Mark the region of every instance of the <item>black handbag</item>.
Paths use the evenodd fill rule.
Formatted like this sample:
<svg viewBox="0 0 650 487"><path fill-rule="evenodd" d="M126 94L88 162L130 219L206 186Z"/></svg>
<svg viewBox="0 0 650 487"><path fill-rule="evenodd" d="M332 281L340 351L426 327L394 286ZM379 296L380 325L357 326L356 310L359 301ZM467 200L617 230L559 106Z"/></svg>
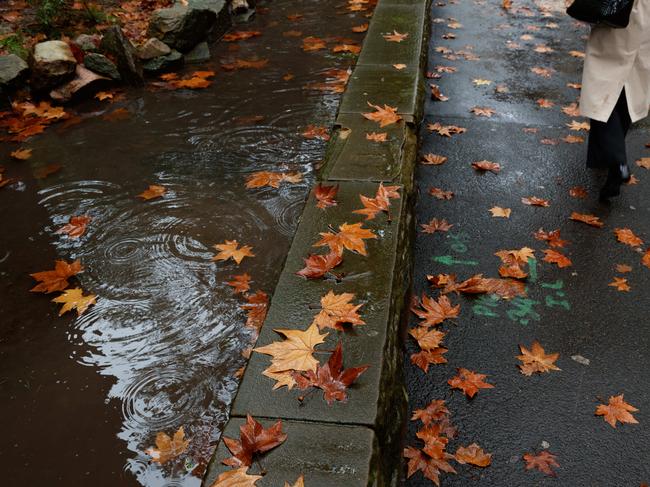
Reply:
<svg viewBox="0 0 650 487"><path fill-rule="evenodd" d="M604 25L615 28L625 28L628 26L631 12L634 4L634 0L576 0L567 8L567 14L578 20L598 25Z"/></svg>

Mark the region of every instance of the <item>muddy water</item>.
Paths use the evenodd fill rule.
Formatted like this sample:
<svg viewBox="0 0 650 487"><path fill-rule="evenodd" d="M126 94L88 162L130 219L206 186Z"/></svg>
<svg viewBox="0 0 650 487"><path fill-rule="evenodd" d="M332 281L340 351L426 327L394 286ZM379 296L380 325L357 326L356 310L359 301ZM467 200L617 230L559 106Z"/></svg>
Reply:
<svg viewBox="0 0 650 487"><path fill-rule="evenodd" d="M199 67L217 71L213 86L203 91L145 90L131 93L113 103L89 101L73 109L81 120L72 126L55 126L24 144L34 150L31 160L11 163L6 155L17 147L4 144L1 150L7 175L20 177L21 183L0 190L0 323L0 415L3 424L0 446L0 476L2 485L129 486L198 486L200 473L218 439L238 384L234 374L244 363L241 352L250 346L251 332L243 327L246 318L239 306L242 302L224 282L232 275L247 271L253 278L252 290L273 291L315 168L324 153L325 142L306 139L300 134L308 124L331 126L340 96L303 88L308 84L327 81L329 68L348 68L351 58L326 51L303 53L301 38L282 35L291 29L319 37L362 37L349 29L367 20L363 12L341 15L341 6L319 0L262 2L266 11L242 28L261 31L263 36L238 43L222 43L213 50L213 60ZM86 291L98 295L97 304L79 318L70 314L59 317L50 296L28 293L33 283L28 273L51 269L55 259L80 259L86 270L77 280ZM157 431L172 433L182 426L191 442L186 455L162 466L152 463L143 450L153 445ZM290 170L305 173L305 182L276 189L245 190L246 174L263 170ZM256 256L239 265L212 262L213 244L235 239L252 247ZM87 233L77 241L54 233L75 214L92 216ZM266 69L226 72L220 68L220 60L269 58ZM145 202L135 197L150 184L162 184L168 189L165 197ZM45 179L36 179L33 172L54 162L63 168ZM288 21L287 14L303 14L299 21Z"/></svg>

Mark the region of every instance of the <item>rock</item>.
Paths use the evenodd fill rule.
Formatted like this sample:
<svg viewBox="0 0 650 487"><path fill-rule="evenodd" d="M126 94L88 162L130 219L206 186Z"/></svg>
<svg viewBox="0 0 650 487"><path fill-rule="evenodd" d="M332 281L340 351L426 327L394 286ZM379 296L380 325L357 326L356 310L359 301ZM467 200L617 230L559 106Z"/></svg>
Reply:
<svg viewBox="0 0 650 487"><path fill-rule="evenodd" d="M214 32L226 31L230 24L226 0L189 0L186 5L177 2L173 7L155 10L149 23L149 34L161 40L173 48L184 53L188 52L198 44L206 39Z"/></svg>
<svg viewBox="0 0 650 487"><path fill-rule="evenodd" d="M110 81L110 79L99 75L80 65L76 65L76 75L73 80L51 91L49 96L54 100L60 102L67 102L76 94L85 88L104 82Z"/></svg>
<svg viewBox="0 0 650 487"><path fill-rule="evenodd" d="M143 69L148 73L158 73L172 71L176 70L183 66L184 61L183 56L179 51L172 50L170 54L152 59L143 64Z"/></svg>
<svg viewBox="0 0 650 487"><path fill-rule="evenodd" d="M153 37L149 39L139 48L138 55L141 60L149 60L158 57L167 55L171 53L171 49L168 45L156 38Z"/></svg>
<svg viewBox="0 0 650 487"><path fill-rule="evenodd" d="M121 76L122 80L129 84L139 86L144 85L143 73L141 64L137 56L136 50L129 40L125 37L120 27L115 25L106 30L100 46L105 52L113 56L117 63L117 68Z"/></svg>
<svg viewBox="0 0 650 487"><path fill-rule="evenodd" d="M32 57L32 75L31 82L34 89L38 91L51 88L69 80L74 77L75 69L77 62L68 44L62 41L47 41L36 44Z"/></svg>
<svg viewBox="0 0 650 487"><path fill-rule="evenodd" d="M101 42L101 37L98 35L80 34L73 42L81 49L86 52L93 52L97 51Z"/></svg>
<svg viewBox="0 0 650 487"><path fill-rule="evenodd" d="M85 67L94 72L108 77L114 80L121 80L121 76L115 64L104 55L97 53L87 53L84 58L84 63Z"/></svg>
<svg viewBox="0 0 650 487"><path fill-rule="evenodd" d="M10 54L6 55L0 56L0 85L12 85L18 82L27 72L29 68L27 63L20 57L14 54Z"/></svg>
<svg viewBox="0 0 650 487"><path fill-rule="evenodd" d="M198 44L188 53L184 57L185 63L188 64L202 63L210 60L211 55L208 43L205 41Z"/></svg>
<svg viewBox="0 0 650 487"><path fill-rule="evenodd" d="M255 7L256 5L254 0L232 0L230 4L230 12L232 16L235 23L243 23L248 21L255 13Z"/></svg>

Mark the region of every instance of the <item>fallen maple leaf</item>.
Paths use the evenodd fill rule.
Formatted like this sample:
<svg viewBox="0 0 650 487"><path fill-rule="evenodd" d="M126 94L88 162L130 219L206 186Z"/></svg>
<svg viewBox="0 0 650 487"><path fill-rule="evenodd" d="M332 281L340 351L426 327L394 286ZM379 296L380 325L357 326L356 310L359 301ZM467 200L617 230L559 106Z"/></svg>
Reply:
<svg viewBox="0 0 650 487"><path fill-rule="evenodd" d="M443 95L440 90L439 86L434 84L430 84L430 91L432 99L438 101L448 101L449 99L448 97Z"/></svg>
<svg viewBox="0 0 650 487"><path fill-rule="evenodd" d="M62 169L62 166L58 164L50 164L34 169L33 174L36 179L45 179L50 175L55 173Z"/></svg>
<svg viewBox="0 0 650 487"><path fill-rule="evenodd" d="M114 97L114 93L110 92L102 91L101 92L97 92L93 97L100 101L108 100L112 100Z"/></svg>
<svg viewBox="0 0 650 487"><path fill-rule="evenodd" d="M367 119L379 123L382 128L386 126L390 125L402 120L401 116L397 114L397 108L388 106L384 104L383 108L377 105L367 102L370 107L375 109L375 112L363 113L361 114Z"/></svg>
<svg viewBox="0 0 650 487"><path fill-rule="evenodd" d="M282 430L282 421L279 420L269 428L264 428L262 424L255 420L251 415L247 415L246 422L240 426L240 439L238 440L226 437L223 438L223 442L234 456L222 461L223 464L235 467L250 466L253 460L253 456L258 453L264 453L280 445L286 440L287 436Z"/></svg>
<svg viewBox="0 0 650 487"><path fill-rule="evenodd" d="M289 485L288 481L287 483L286 481L284 487L305 487L304 484L304 477L302 474L296 481L293 485Z"/></svg>
<svg viewBox="0 0 650 487"><path fill-rule="evenodd" d="M611 283L607 286L614 287L619 291L624 292L628 292L632 289L631 288L628 283L628 279L618 277L614 277L614 281Z"/></svg>
<svg viewBox="0 0 650 487"><path fill-rule="evenodd" d="M437 155L429 153L430 154L427 154L423 155L423 159L421 161L422 164L429 165L439 165L443 164L447 161L447 157L439 155Z"/></svg>
<svg viewBox="0 0 650 487"><path fill-rule="evenodd" d="M426 233L431 234L437 232L437 231L442 232L446 232L453 227L453 224L449 224L445 219L439 220L434 218L428 223L419 225L423 228L422 233Z"/></svg>
<svg viewBox="0 0 650 487"><path fill-rule="evenodd" d="M560 139L567 143L572 144L578 143L582 143L584 142L584 138L579 136L569 135L568 135Z"/></svg>
<svg viewBox="0 0 650 487"><path fill-rule="evenodd" d="M492 172L496 174L500 172L501 168L500 164L485 160L481 160L483 161L478 161L471 164L474 169L478 171L487 171Z"/></svg>
<svg viewBox="0 0 650 487"><path fill-rule="evenodd" d="M447 363L447 359L442 356L449 350L440 347L430 350L423 350L410 356L411 363L419 367L425 374L428 373L428 369L429 365Z"/></svg>
<svg viewBox="0 0 650 487"><path fill-rule="evenodd" d="M57 230L56 233L62 233L67 234L70 238L75 239L81 237L85 233L87 225L90 221L91 217L87 215L82 215L80 216L74 216L70 218L68 224L65 225Z"/></svg>
<svg viewBox="0 0 650 487"><path fill-rule="evenodd" d="M555 71L551 68L536 67L532 67L533 68L530 68L531 72L545 78L550 78L553 74Z"/></svg>
<svg viewBox="0 0 650 487"><path fill-rule="evenodd" d="M370 141L379 142L386 142L388 134L386 133L382 133L372 132L370 133L366 133L366 139Z"/></svg>
<svg viewBox="0 0 650 487"><path fill-rule="evenodd" d="M642 258L642 264L649 268L650 268L650 249L648 249Z"/></svg>
<svg viewBox="0 0 650 487"><path fill-rule="evenodd" d="M549 372L552 370L561 371L554 363L559 358L559 353L550 354L546 354L544 348L540 345L538 341L533 341L530 351L520 343L519 347L522 354L516 357L523 363L518 366L523 375L530 376L534 373L542 373Z"/></svg>
<svg viewBox="0 0 650 487"><path fill-rule="evenodd" d="M362 223L351 224L345 223L339 226L339 232L335 234L331 232L319 232L322 238L314 244L315 247L328 246L334 253L342 254L344 248L364 256L368 255L364 239L378 239L377 235L370 230L362 227Z"/></svg>
<svg viewBox="0 0 650 487"><path fill-rule="evenodd" d="M248 60L240 59L235 59L232 63L227 63L221 62L221 66L223 70L230 71L240 69L260 69L266 67L269 61L268 59L252 59Z"/></svg>
<svg viewBox="0 0 650 487"><path fill-rule="evenodd" d="M588 225L593 226L599 228L603 228L604 224L598 217L590 214L582 214L575 212L573 212L570 217L571 220L582 222Z"/></svg>
<svg viewBox="0 0 650 487"><path fill-rule="evenodd" d="M572 122L567 124L565 124L570 130L577 131L589 131L590 129L590 124L587 122L579 122L575 120L572 120Z"/></svg>
<svg viewBox="0 0 650 487"><path fill-rule="evenodd" d="M498 218L498 217L505 218L510 218L511 213L511 209L509 208L503 208L495 206L488 211L491 212L493 217Z"/></svg>
<svg viewBox="0 0 650 487"><path fill-rule="evenodd" d="M416 471L421 471L424 477L430 480L438 486L440 486L439 474L442 471L449 473L456 473L447 460L454 458L453 455L441 451L442 458L435 458L428 455L421 450L411 447L404 448L403 454L405 458L409 459L408 463L407 478L410 478Z"/></svg>
<svg viewBox="0 0 650 487"><path fill-rule="evenodd" d="M433 400L423 409L415 409L411 418L412 421L419 420L426 426L440 421L449 416L450 413L448 409L445 405L445 400Z"/></svg>
<svg viewBox="0 0 650 487"><path fill-rule="evenodd" d="M335 199L339 189L339 185L325 185L321 183L318 183L314 190L314 195L317 201L316 206L321 209L337 205L337 201Z"/></svg>
<svg viewBox="0 0 650 487"><path fill-rule="evenodd" d="M571 197L578 198L582 199L587 197L588 196L588 192L587 191L584 187L580 186L575 186L575 187L570 188L569 193Z"/></svg>
<svg viewBox="0 0 650 487"><path fill-rule="evenodd" d="M390 200L399 198L399 186L385 186L381 182L373 199L364 195L360 195L360 199L364 207L363 209L355 210L352 212L354 213L366 215L366 220L374 219L378 213L383 212L388 213L391 204Z"/></svg>
<svg viewBox="0 0 650 487"><path fill-rule="evenodd" d="M480 467L486 467L490 465L492 454L484 452L482 448L477 443L473 443L467 447L460 446L457 450L455 456L456 461L461 464L471 464Z"/></svg>
<svg viewBox="0 0 650 487"><path fill-rule="evenodd" d="M274 342L265 346L255 348L254 351L272 356L272 365L267 369L271 372L280 372L290 370L301 371L316 370L318 362L312 355L316 346L324 342L327 333L320 335L318 326L313 322L307 330L274 329L274 331L284 336L285 340L278 342Z"/></svg>
<svg viewBox="0 0 650 487"><path fill-rule="evenodd" d="M473 81L472 81L475 86L484 86L492 84L492 82L491 80L481 79L473 79Z"/></svg>
<svg viewBox="0 0 650 487"><path fill-rule="evenodd" d="M644 157L646 158L641 158L636 161L637 166L647 169L650 169L650 157Z"/></svg>
<svg viewBox="0 0 650 487"><path fill-rule="evenodd" d="M405 40L410 35L407 33L400 33L395 30L392 31L394 32L387 34L383 35L384 39L390 42L395 42L399 43Z"/></svg>
<svg viewBox="0 0 650 487"><path fill-rule="evenodd" d="M624 264L618 264L616 267L616 271L620 273L628 273L632 271L633 270L631 266Z"/></svg>
<svg viewBox="0 0 650 487"><path fill-rule="evenodd" d="M427 278L433 285L442 289L442 294L447 294L451 292L473 294L496 294L505 299L511 299L517 296L527 296L526 287L523 282L511 279L484 278L480 273L458 284L453 275L447 275L444 280L438 279L438 276L427 276Z"/></svg>
<svg viewBox="0 0 650 487"><path fill-rule="evenodd" d="M20 160L26 160L30 158L32 154L33 149L19 149L10 153L10 156L15 159Z"/></svg>
<svg viewBox="0 0 650 487"><path fill-rule="evenodd" d="M616 236L619 242L623 243L632 247L639 247L643 245L643 240L634 234L633 231L628 228L616 228L615 231Z"/></svg>
<svg viewBox="0 0 650 487"><path fill-rule="evenodd" d="M561 466L557 462L557 456L545 450L537 454L525 453L523 458L526 462L526 470L536 469L545 474L552 477L556 477L557 475L555 471L553 471L552 467L557 467Z"/></svg>
<svg viewBox="0 0 650 487"><path fill-rule="evenodd" d="M481 107L477 106L470 109L470 112L473 113L478 116L490 117L497 112L493 109L488 107Z"/></svg>
<svg viewBox="0 0 650 487"><path fill-rule="evenodd" d="M546 232L541 228L533 234L537 240L545 241L552 247L559 248L563 247L570 242L561 239L560 234L560 229L549 232Z"/></svg>
<svg viewBox="0 0 650 487"><path fill-rule="evenodd" d="M247 177L246 188L250 189L268 186L274 188L279 188L281 182L297 183L302 181L302 174L295 172L282 173L278 172L262 171L253 173Z"/></svg>
<svg viewBox="0 0 650 487"><path fill-rule="evenodd" d="M622 394L617 396L610 396L609 401L607 405L602 404L597 407L595 415L600 416L604 416L604 420L613 427L616 428L616 422L638 424L638 422L631 413L639 410L624 401L624 395Z"/></svg>
<svg viewBox="0 0 650 487"><path fill-rule="evenodd" d="M174 433L173 438L163 432L158 432L156 436L156 448L149 448L144 452L152 457L152 461L163 464L177 457L187 450L189 444L189 440L185 440L183 425Z"/></svg>
<svg viewBox="0 0 650 487"><path fill-rule="evenodd" d="M580 115L579 108L578 104L574 102L568 105L562 107L562 112L569 116L574 117L579 117Z"/></svg>
<svg viewBox="0 0 650 487"><path fill-rule="evenodd" d="M349 52L355 54L356 54L360 53L361 49L361 47L357 45L351 44L341 44L337 45L332 48L332 52Z"/></svg>
<svg viewBox="0 0 650 487"><path fill-rule="evenodd" d="M351 30L356 33L362 33L367 31L369 26L369 23L365 23L352 27L352 29Z"/></svg>
<svg viewBox="0 0 650 487"><path fill-rule="evenodd" d="M427 125L427 129L434 132L443 137L451 137L452 135L461 134L466 132L466 128L454 125L450 125L446 126L439 123L440 122L435 122L435 123Z"/></svg>
<svg viewBox="0 0 650 487"><path fill-rule="evenodd" d="M247 304L240 305L241 308L247 311L247 319L246 326L253 329L258 330L262 327L268 310L269 298L265 292L259 290L254 294L250 295L246 295Z"/></svg>
<svg viewBox="0 0 650 487"><path fill-rule="evenodd" d="M409 330L409 334L418 342L418 346L423 350L430 351L439 348L446 334L443 332L436 329L430 329L424 326L419 326Z"/></svg>
<svg viewBox="0 0 650 487"><path fill-rule="evenodd" d="M137 196L145 200L148 200L156 198L161 197L166 193L166 187L159 185L150 185L147 189Z"/></svg>
<svg viewBox="0 0 650 487"><path fill-rule="evenodd" d="M296 382L299 388L304 389L311 387L323 389L325 401L329 404L335 401L346 401L347 397L347 389L355 380L370 367L368 365L353 368L343 369L343 365L342 346L340 341L330 357L328 361L324 366L318 365L316 371L308 371L296 375Z"/></svg>
<svg viewBox="0 0 650 487"><path fill-rule="evenodd" d="M449 191L445 191L439 188L437 188L431 187L433 188L429 188L429 194L440 200L449 200L453 198L454 194L453 192Z"/></svg>
<svg viewBox="0 0 650 487"><path fill-rule="evenodd" d="M555 105L553 101L546 99L541 98L536 101L536 104L541 108L551 108Z"/></svg>
<svg viewBox="0 0 650 487"><path fill-rule="evenodd" d="M304 138L311 139L318 139L326 141L330 140L330 136L326 127L317 126L310 124L305 129L302 134Z"/></svg>
<svg viewBox="0 0 650 487"><path fill-rule="evenodd" d="M422 320L419 326L435 326L448 319L454 318L458 317L460 310L460 305L453 306L447 297L443 295L436 300L432 297L427 296L423 294L421 299L415 298L411 304L410 310Z"/></svg>
<svg viewBox="0 0 650 487"><path fill-rule="evenodd" d="M407 68L407 65L402 63L396 63L398 64L393 64L393 67L398 70L400 70L400 71Z"/></svg>
<svg viewBox="0 0 650 487"><path fill-rule="evenodd" d="M63 304L63 305L59 312L59 316L71 310L76 309L79 317L86 311L88 307L96 302L96 296L92 294L86 295L84 297L82 288L74 288L65 290L61 295L52 299L53 302Z"/></svg>
<svg viewBox="0 0 650 487"><path fill-rule="evenodd" d="M304 259L305 267L302 269L296 272L296 274L309 279L316 279L324 276L342 262L342 254L336 251L332 251L327 254L321 255L313 254Z"/></svg>
<svg viewBox="0 0 650 487"><path fill-rule="evenodd" d="M250 285L251 277L248 273L244 273L244 274L232 276L232 281L226 281L226 284L232 287L235 293L244 294L250 289Z"/></svg>
<svg viewBox="0 0 650 487"><path fill-rule="evenodd" d="M261 36L261 32L257 31L235 31L226 34L222 36L221 40L228 42L233 42L237 41L244 40L254 37Z"/></svg>
<svg viewBox="0 0 650 487"><path fill-rule="evenodd" d="M354 305L350 301L356 296L351 293L343 293L338 295L330 290L325 296L321 297L321 310L315 317L312 323L317 325L319 329L328 328L332 328L342 330L344 324L359 325L364 325L366 321L363 321L358 313L363 304Z"/></svg>
<svg viewBox="0 0 650 487"><path fill-rule="evenodd" d="M314 36L310 36L303 39L303 48L302 46L303 51L308 52L316 51L324 49L327 47L324 40Z"/></svg>
<svg viewBox="0 0 650 487"><path fill-rule="evenodd" d="M545 254L543 261L551 263L555 263L559 268L563 268L567 267L572 266L572 261L562 253L551 249L546 249L543 251Z"/></svg>
<svg viewBox="0 0 650 487"><path fill-rule="evenodd" d="M544 207L549 207L551 203L547 200L537 197L525 197L521 199L522 203L527 204L525 205Z"/></svg>
<svg viewBox="0 0 650 487"><path fill-rule="evenodd" d="M56 260L54 269L49 271L45 271L29 274L40 283L30 290L32 292L53 293L51 292L62 291L68 287L68 278L73 276L83 271L80 261L76 260L69 264L61 260Z"/></svg>
<svg viewBox="0 0 650 487"><path fill-rule="evenodd" d="M227 260L231 258L239 265L245 257L252 257L256 255L252 253L252 247L246 245L239 248L238 240L227 240L223 243L214 245L213 247L220 252L211 259L215 261Z"/></svg>
<svg viewBox="0 0 650 487"><path fill-rule="evenodd" d="M467 397L472 398L477 394L480 389L487 389L494 388L494 385L484 382L487 375L474 372L464 368L457 368L458 375L449 380L448 383L453 389L460 389L465 393Z"/></svg>
<svg viewBox="0 0 650 487"><path fill-rule="evenodd" d="M264 477L260 475L248 475L247 472L249 467L244 466L237 469L231 470L221 473L215 481L210 487L256 487L256 482Z"/></svg>

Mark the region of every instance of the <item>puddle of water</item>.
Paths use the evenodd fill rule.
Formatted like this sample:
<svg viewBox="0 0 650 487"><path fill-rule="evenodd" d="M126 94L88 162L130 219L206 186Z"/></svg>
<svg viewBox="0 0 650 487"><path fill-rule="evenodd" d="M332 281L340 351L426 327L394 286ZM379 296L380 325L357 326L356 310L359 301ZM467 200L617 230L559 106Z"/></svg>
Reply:
<svg viewBox="0 0 650 487"><path fill-rule="evenodd" d="M282 36L283 31L298 30L305 36L362 38L349 29L367 20L363 13L339 15L332 5L317 0L279 1L263 5L270 10L240 29L261 31L263 36L242 42L216 45L212 62L200 67L217 71L213 85L207 90L133 93L111 105L90 100L77 108L84 121L67 129L53 128L26 144L35 151L29 162L6 164L25 184L0 191L0 212L4 223L0 251L2 337L0 341L0 414L5 420L0 460L7 485L92 485L199 486L197 475L212 453L237 388L236 372L244 363L241 352L251 344L251 332L243 327L246 317L226 281L231 275L247 272L253 277L253 290L272 292L312 178L312 167L323 157L325 142L306 139L300 134L308 124L330 126L341 96L303 89L306 84L326 81L328 68L347 69L351 59L326 51L303 53L301 38ZM81 260L86 271L78 277L84 290L98 295L98 303L79 318L57 317L55 305L46 297L29 293L30 273L51 268L56 259ZM143 450L154 444L157 431L171 434L182 425L191 443L186 455L161 467L152 463ZM248 172L283 169L305 173L303 184L248 191L243 187ZM252 247L256 255L239 265L212 262L213 244L235 239ZM72 216L84 214L92 216L86 235L77 241L54 234ZM228 72L219 69L219 59L268 57L266 69ZM163 198L144 202L135 197L150 184L163 184L168 190ZM35 180L30 172L49 163L62 164L63 170L43 180ZM130 115L124 120L106 121L100 115L116 108L126 108ZM257 124L241 125L242 117L264 116ZM299 22L288 21L287 14L303 14ZM1 149L5 157L13 146Z"/></svg>

